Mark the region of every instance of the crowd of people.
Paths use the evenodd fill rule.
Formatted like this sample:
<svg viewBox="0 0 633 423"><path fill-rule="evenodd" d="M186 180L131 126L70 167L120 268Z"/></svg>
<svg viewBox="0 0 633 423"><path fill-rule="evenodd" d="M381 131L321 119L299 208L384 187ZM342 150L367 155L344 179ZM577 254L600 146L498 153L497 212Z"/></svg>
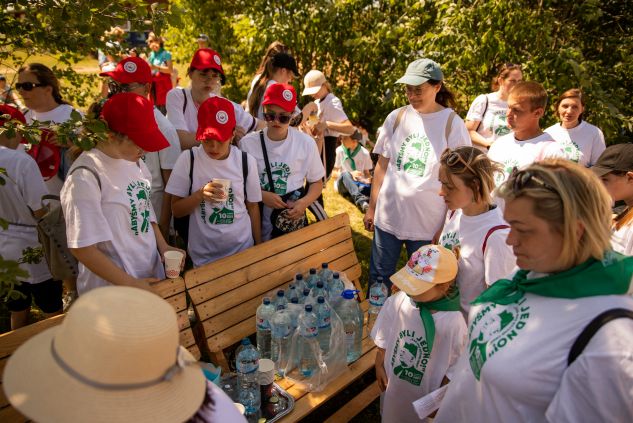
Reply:
<svg viewBox="0 0 633 423"><path fill-rule="evenodd" d="M191 85L178 88L171 57L160 38L151 36L149 60L130 55L104 71L106 98L92 106L88 113L107 122L109 136L89 151L57 145L49 130L37 148L24 154L19 135L0 134L0 162L11 182L0 188L0 216L10 224L0 235L0 252L3 258L18 259L23 249L39 245L34 222L46 209L41 200L47 193L60 194L69 248L80 264L76 280L63 282L67 292L77 291L81 301L100 301L90 291L103 286L127 286L152 291L152 283L165 277L162 261L165 251L185 251L195 267L207 264L307 225L307 209L319 220L325 219L322 192L327 178L364 213L364 227L373 233L369 269L370 283L382 278L393 292L383 307L371 335L377 345L376 374L383 396L381 411L383 422L420 421L412 402L448 384L445 399L435 418L437 422L476 421L633 421L633 319L612 317L613 310L633 311L630 285L633 269L633 144L620 144L607 147L601 130L584 120L585 100L581 89L566 89L554 105L559 122L543 131L540 122L547 110L548 94L539 82L524 80L520 64L503 64L493 82L494 92L476 97L464 120L455 111L455 100L439 64L427 58L412 61L396 84L403 87L409 104L387 114L372 151L367 150L362 129L352 124L322 70L305 72L301 94L311 99L301 110L293 81L302 77L291 50L278 41L269 46L253 79L244 106L221 95L226 77L221 57L201 34L187 71ZM6 102L16 103L16 91L29 111L3 104L0 113L20 122L64 122L74 109L61 98L58 79L44 64L29 64L19 70L14 92L4 90ZM32 299L49 316L62 311L62 282L53 280L44 264L22 264L29 274L17 288L28 298L9 301L13 329L24 325ZM187 408L190 417L212 391L197 380L198 405ZM571 361L567 360L582 333L587 344ZM403 269L396 269L404 245L409 260ZM599 316L597 331L587 335L585 327ZM625 203L613 214L612 203Z"/></svg>

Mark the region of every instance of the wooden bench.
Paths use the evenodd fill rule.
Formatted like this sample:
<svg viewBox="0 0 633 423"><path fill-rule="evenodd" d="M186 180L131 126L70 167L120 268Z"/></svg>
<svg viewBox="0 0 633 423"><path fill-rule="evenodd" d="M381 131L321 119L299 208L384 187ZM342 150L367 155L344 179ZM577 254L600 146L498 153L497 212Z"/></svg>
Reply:
<svg viewBox="0 0 633 423"><path fill-rule="evenodd" d="M180 333L180 343L184 346L198 359L200 358L200 351L196 344L189 321L186 300L185 282L182 278L162 280L153 286L159 294L175 308L177 314ZM62 322L64 315L59 315L4 334L0 334L0 381L1 381L5 365L12 353L21 345L33 336ZM7 399L3 388L0 383L0 423L24 422L29 420L11 406Z"/></svg>
<svg viewBox="0 0 633 423"><path fill-rule="evenodd" d="M198 319L201 323L211 359L225 370L229 370L227 350L236 343L255 332L255 313L264 296L286 287L298 272L305 273L311 268L319 267L322 262L328 262L332 270L344 272L360 292L362 310L366 313L367 305L359 282L361 268L354 250L348 214L341 214L297 231L185 273L184 279ZM319 393L309 393L285 378L277 382L295 398L295 407L291 414L283 418L283 422L298 421L366 373L373 370L376 350L365 329L363 337L361 357ZM362 410L380 394L375 382L333 416L331 421L346 421Z"/></svg>

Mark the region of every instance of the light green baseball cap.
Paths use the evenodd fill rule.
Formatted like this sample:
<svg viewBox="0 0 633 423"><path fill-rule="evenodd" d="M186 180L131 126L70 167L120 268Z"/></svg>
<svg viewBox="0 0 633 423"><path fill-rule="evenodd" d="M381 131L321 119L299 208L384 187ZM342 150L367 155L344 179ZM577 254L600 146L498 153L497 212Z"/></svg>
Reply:
<svg viewBox="0 0 633 423"><path fill-rule="evenodd" d="M443 80L443 74L440 68L440 65L429 59L423 58L414 61L408 65L405 75L396 81L396 83L405 84L416 86L420 85L430 80L435 80L439 81Z"/></svg>

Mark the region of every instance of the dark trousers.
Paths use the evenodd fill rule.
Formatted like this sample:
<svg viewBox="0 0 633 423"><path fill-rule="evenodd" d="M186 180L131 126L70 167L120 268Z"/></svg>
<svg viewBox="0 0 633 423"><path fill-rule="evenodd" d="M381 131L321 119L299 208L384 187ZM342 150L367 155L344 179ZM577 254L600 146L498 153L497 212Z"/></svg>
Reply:
<svg viewBox="0 0 633 423"><path fill-rule="evenodd" d="M356 205L360 205L364 201L368 202L371 190L371 185L361 184L355 181L352 176L350 172L342 172L337 182L338 192L342 195L348 194Z"/></svg>

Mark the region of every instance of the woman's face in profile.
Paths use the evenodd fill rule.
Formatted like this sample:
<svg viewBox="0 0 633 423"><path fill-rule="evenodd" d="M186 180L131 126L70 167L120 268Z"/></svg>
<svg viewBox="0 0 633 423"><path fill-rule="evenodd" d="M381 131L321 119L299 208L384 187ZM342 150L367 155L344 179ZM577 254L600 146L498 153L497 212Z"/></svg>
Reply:
<svg viewBox="0 0 633 423"><path fill-rule="evenodd" d="M520 197L513 200L507 201L504 213L504 218L511 227L506 243L511 246L516 257L516 263L519 268L544 273L551 273L566 270L560 268L559 259L563 245L563 235L552 229L549 222L539 217L534 214L534 201L526 197Z"/></svg>

